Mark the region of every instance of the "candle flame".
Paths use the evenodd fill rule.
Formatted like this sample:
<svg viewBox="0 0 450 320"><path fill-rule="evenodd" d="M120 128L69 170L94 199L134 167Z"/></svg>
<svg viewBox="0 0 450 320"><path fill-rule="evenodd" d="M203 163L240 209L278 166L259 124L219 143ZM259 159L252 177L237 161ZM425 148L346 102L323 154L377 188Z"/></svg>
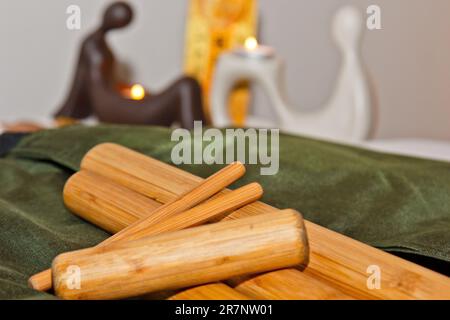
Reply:
<svg viewBox="0 0 450 320"><path fill-rule="evenodd" d="M130 91L130 95L131 99L136 100L141 100L144 98L145 94L145 90L142 85L138 84L134 84L131 88Z"/></svg>
<svg viewBox="0 0 450 320"><path fill-rule="evenodd" d="M244 45L246 49L251 50L257 49L258 43L255 37L248 37L245 41Z"/></svg>

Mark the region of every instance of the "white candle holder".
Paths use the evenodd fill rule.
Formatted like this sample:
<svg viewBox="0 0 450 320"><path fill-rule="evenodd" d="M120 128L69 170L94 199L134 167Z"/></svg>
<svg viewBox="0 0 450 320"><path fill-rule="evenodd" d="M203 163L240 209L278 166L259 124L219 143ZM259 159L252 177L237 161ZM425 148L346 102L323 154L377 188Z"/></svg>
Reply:
<svg viewBox="0 0 450 320"><path fill-rule="evenodd" d="M369 137L373 121L371 99L368 83L361 61L360 48L363 31L363 19L359 11L353 7L344 7L337 12L334 18L332 29L334 38L342 53L342 65L335 89L328 102L325 106L307 111L300 111L296 108L290 107L284 98L284 89L282 84L283 74L283 62L276 54L273 48L260 46L251 49L239 48L235 50L221 55L216 66L211 97L211 107L213 124L218 127L226 127L232 124L227 105L228 95L237 82L245 80L258 84L267 94L273 106L276 117L272 119L248 115L244 126L260 128L278 128L285 132L349 142L365 140Z"/></svg>

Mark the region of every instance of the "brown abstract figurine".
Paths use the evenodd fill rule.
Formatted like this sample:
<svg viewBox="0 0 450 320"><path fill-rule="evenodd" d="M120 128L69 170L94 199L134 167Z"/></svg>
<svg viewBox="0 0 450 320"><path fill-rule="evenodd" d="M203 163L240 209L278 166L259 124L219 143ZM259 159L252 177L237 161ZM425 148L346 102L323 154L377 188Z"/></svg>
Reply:
<svg viewBox="0 0 450 320"><path fill-rule="evenodd" d="M201 91L200 87L196 80L183 76L161 93L151 95L147 94L139 100L134 100L123 95L118 88L118 83L114 76L116 62L113 54L106 41L106 34L111 30L125 27L132 21L133 13L131 7L123 2L117 2L109 6L105 12L101 26L83 41L74 80L69 94L64 104L55 115L56 118L69 118L82 119L92 115L96 116L99 121L110 123L133 124L144 124L168 126L174 123L179 123L180 127L191 129L195 120L205 121L202 104Z"/></svg>

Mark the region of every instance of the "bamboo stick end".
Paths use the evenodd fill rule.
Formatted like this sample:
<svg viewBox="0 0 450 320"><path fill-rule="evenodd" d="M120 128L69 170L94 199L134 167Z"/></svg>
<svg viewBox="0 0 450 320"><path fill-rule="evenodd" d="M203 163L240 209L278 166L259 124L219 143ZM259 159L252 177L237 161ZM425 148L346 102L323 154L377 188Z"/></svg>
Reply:
<svg viewBox="0 0 450 320"><path fill-rule="evenodd" d="M261 198L264 192L263 188L260 184L256 182L252 182L247 185L247 187L253 189L255 193L256 196L257 194L257 199Z"/></svg>
<svg viewBox="0 0 450 320"><path fill-rule="evenodd" d="M52 287L52 277L51 270L46 270L32 276L28 279L28 283L29 287L35 290L44 292L45 291L49 291Z"/></svg>
<svg viewBox="0 0 450 320"><path fill-rule="evenodd" d="M299 242L301 246L301 250L299 252L299 260L303 262L297 267L304 268L308 265L309 261L309 257L310 249L309 244L306 227L304 221L302 214L296 210L292 209L285 209L281 212L292 215L296 221L296 225L298 230Z"/></svg>
<svg viewBox="0 0 450 320"><path fill-rule="evenodd" d="M85 163L89 161L91 157L92 154L100 153L101 154L105 148L106 149L120 150L125 147L123 147L118 144L110 142L106 142L95 145L94 147L93 147L86 153L82 159L80 164L80 168L84 168L86 166Z"/></svg>
<svg viewBox="0 0 450 320"><path fill-rule="evenodd" d="M242 162L238 161L235 161L230 164L230 165L235 166L233 167L239 168L241 172L241 176L243 176L244 175L246 171L246 167L245 166Z"/></svg>

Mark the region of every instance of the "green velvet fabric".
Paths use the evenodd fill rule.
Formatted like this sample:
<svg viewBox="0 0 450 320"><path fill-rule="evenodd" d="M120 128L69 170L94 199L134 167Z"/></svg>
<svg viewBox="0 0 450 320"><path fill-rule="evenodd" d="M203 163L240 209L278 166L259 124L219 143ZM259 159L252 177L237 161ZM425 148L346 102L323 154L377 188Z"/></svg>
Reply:
<svg viewBox="0 0 450 320"><path fill-rule="evenodd" d="M235 184L235 187L253 181L261 182L265 190L264 201L280 208L293 208L302 212L305 218L356 239L385 250L450 262L450 163L432 161L378 153L356 148L304 138L280 135L280 169L276 176L260 176L259 165L249 165L247 175ZM101 125L94 127L75 126L56 130L41 131L26 137L0 161L0 298L54 298L49 294L35 292L27 287L27 277L50 266L52 259L61 252L92 246L108 236L105 232L71 214L64 206L62 199L62 189L67 178L78 169L83 155L92 147L101 142L115 142L134 149L170 164L171 150L175 143L170 141L170 130L163 128ZM183 169L203 177L210 175L222 166L215 165L181 165Z"/></svg>

